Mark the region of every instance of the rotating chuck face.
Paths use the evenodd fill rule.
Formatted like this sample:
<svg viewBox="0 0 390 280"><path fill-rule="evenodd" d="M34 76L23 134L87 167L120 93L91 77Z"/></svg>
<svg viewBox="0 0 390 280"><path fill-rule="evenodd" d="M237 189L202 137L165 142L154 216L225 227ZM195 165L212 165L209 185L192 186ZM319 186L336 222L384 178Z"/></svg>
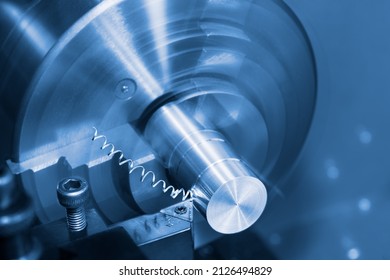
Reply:
<svg viewBox="0 0 390 280"><path fill-rule="evenodd" d="M72 4L66 12L60 8L60 1L41 1L26 15L33 26L49 39L46 50L27 67L19 68L6 77L31 77L17 93L25 101L15 115L15 131L16 139L12 139L14 154L13 161L19 174L32 169L32 175L22 175L22 181L37 203L37 214L44 223L62 218L63 211L55 196L51 196L53 186L74 173L88 179L92 203L106 219L113 223L145 213L156 212L174 203L171 198L191 196L196 207L206 218L211 227L220 233L234 233L246 229L260 217L267 200L267 191L260 178L272 186L285 174L295 159L305 138L313 113L316 86L315 67L310 44L300 23L283 2L263 0L233 1L228 5L222 1L192 1L172 0L128 1L102 1L95 7L85 7L84 16L74 15L71 27L66 13L72 14ZM11 57L6 61L24 61L25 49L38 46L25 44L3 57ZM58 32L54 32L44 23L53 21L56 27L59 10L67 16ZM9 90L0 93L1 102L13 99ZM15 81L10 78L3 81L5 89L11 88ZM23 32L23 42L31 42L28 32ZM51 17L41 22L36 13ZM19 41L9 41L9 45L17 45ZM20 36L7 36L11 39Z"/></svg>

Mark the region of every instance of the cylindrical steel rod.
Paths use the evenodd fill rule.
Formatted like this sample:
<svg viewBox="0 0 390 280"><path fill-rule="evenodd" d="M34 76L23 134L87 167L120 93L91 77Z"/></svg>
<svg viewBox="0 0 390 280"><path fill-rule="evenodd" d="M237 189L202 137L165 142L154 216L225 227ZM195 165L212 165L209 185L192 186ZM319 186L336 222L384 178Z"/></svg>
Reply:
<svg viewBox="0 0 390 280"><path fill-rule="evenodd" d="M266 188L251 170L233 150L223 135L211 129L206 128L195 121L186 112L174 105L165 105L156 112L149 121L146 127L145 136L167 165L173 177L186 187L192 189L195 206L207 219L212 228L219 232L227 234L239 232L251 226L260 216L264 209L267 198Z"/></svg>

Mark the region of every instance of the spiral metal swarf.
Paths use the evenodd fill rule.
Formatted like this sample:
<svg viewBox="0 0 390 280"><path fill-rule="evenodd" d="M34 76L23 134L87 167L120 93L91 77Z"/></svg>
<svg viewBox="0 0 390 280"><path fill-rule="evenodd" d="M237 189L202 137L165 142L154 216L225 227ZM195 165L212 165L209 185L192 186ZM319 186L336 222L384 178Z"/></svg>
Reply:
<svg viewBox="0 0 390 280"><path fill-rule="evenodd" d="M182 197L182 201L192 197L192 191L181 188L176 188L172 185L168 184L165 180L159 179L156 176L155 172L148 170L142 165L135 165L134 160L130 158L126 158L122 150L116 148L114 144L108 141L107 137L103 134L99 134L97 128L93 127L94 131L92 141L95 141L99 139L104 139L100 149L103 150L108 150L107 156L111 157L118 153L119 157L118 164L121 165L128 164L129 174L131 174L138 170L140 171L140 182L144 182L148 178L150 179L150 183L151 187L155 188L160 186L163 192L166 193L168 192L171 197L175 199L181 195Z"/></svg>

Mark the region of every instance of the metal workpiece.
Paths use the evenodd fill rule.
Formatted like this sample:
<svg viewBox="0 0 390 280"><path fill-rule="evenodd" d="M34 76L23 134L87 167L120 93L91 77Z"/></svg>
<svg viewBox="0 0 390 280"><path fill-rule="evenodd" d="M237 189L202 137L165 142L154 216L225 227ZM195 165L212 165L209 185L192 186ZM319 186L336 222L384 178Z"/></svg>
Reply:
<svg viewBox="0 0 390 280"><path fill-rule="evenodd" d="M239 99L231 101L229 96L220 97L227 100L220 106L229 112L225 115L214 115L211 109L207 113L206 119L220 118L219 127L231 134L251 126L263 138L250 148L264 154L263 162L254 162L253 166L276 180L295 158L304 139L313 112L315 96L315 72L310 46L301 27L282 3L262 0L236 2L231 6L214 1L153 0L149 1L103 1L73 24L52 47L41 63L36 63L34 75L29 73L12 72L12 76L26 76L31 78L29 86L19 90L28 96L24 109L15 128L20 136L16 141L14 162L23 162L90 137L91 126L104 131L138 120L147 108L159 98L168 98L168 92L173 94L192 91L204 97L197 103L201 111L203 99L207 104L210 95L235 92L249 101L250 105ZM128 90L129 96L119 94L121 81L129 81ZM8 88L15 84L16 78L3 81ZM2 99L13 100L8 91L2 91ZM88 162L88 153L80 153L79 157ZM260 116L245 115L251 111L257 112ZM91 148L86 146L79 149L87 151ZM131 142L135 144L139 141L134 138ZM266 32L275 29L279 32ZM245 135L248 139L255 136ZM38 113L40 122L36 122ZM67 157L69 153L60 155Z"/></svg>
<svg viewBox="0 0 390 280"><path fill-rule="evenodd" d="M70 178L66 178L59 182L57 188L57 194L58 200L61 205L66 208L66 216L68 228L71 232L75 232L84 230L87 226L86 214L85 209L85 205L89 198L89 186L86 180L78 177L72 177Z"/></svg>
<svg viewBox="0 0 390 280"><path fill-rule="evenodd" d="M246 163L236 155L223 135L213 130L205 128L195 121L178 106L173 104L168 104L159 109L148 122L145 131L145 136L163 159L168 167L171 175L175 180L191 190L194 203L198 210L204 214L212 228L218 232L228 234L240 232L253 224L260 216L264 209L267 199L267 192L263 184L250 169Z"/></svg>
<svg viewBox="0 0 390 280"><path fill-rule="evenodd" d="M266 188L260 180L254 177L248 176L243 177L237 177L229 181L222 185L210 196L205 195L205 191L199 187L194 187L194 200L197 206L203 212L206 208L206 217L208 222L213 229L224 234L231 234L240 232L252 226L260 217L266 205L267 197Z"/></svg>
<svg viewBox="0 0 390 280"><path fill-rule="evenodd" d="M138 246L149 246L184 232L186 243L191 235L202 244L206 244L221 234L238 233L254 225L262 214L273 187L286 176L301 149L311 122L316 96L316 68L310 42L298 19L284 1L257 0L227 1L138 0L88 1L69 0L13 1L0 0L0 40L0 64L5 66L0 71L0 115L6 117L0 128L8 137L0 143L6 152L0 151L28 194L32 197L41 228L51 224L53 233L65 224L63 206L67 209L68 228L71 232L92 234L86 220L83 206L90 198L90 207L108 227L121 224ZM7 205L12 193L6 188L0 192L7 194L0 201L0 205ZM197 216L197 231L192 232L192 216ZM158 255L155 248L149 251Z"/></svg>
<svg viewBox="0 0 390 280"><path fill-rule="evenodd" d="M49 222L61 218L62 210L55 197L49 195L52 186L75 169L92 184L91 192L98 208L108 220L114 223L143 211L149 213L168 206L161 188L150 188L149 179L139 180L139 176L129 176L125 165L118 166L117 155L108 157L98 141L91 142L94 126L128 157L139 163L169 185L191 187L197 182L202 192L216 192L219 187L238 177L265 178L271 186L284 176L299 152L309 126L314 106L316 80L314 62L309 42L299 21L281 1L255 0L233 1L231 6L217 1L198 1L164 0L134 1L117 0L113 1L65 1L41 1L29 11L36 11L38 15L29 17L40 40L27 40L31 34L25 30L4 27L7 40L4 45L17 46L14 53L7 48L0 51L11 65L6 64L7 79L2 80L2 89L18 88L0 91L1 105L12 100L14 110L10 117L14 132L8 141L12 147L10 159L21 173L21 181L40 207L36 209L41 222ZM180 179L164 157L175 148L168 145L150 148L148 136L144 137L145 125L151 127L149 117L171 102L178 103L191 122L200 124L194 131L185 131L188 137L197 131L209 130L221 134L214 136L200 135L201 139L216 138L226 141L202 141L199 148L215 151L207 153L211 163L195 158L194 162L202 166L189 166L193 151L188 151L183 162L176 162L185 151L178 148L171 161L177 166ZM30 62L25 70L20 62L29 51L38 49L43 42L39 58ZM225 165L233 175L214 180L206 179L211 174L221 171ZM183 118L158 123L167 130L175 122L182 122L182 126L188 127ZM25 77L24 86L20 88L17 77ZM18 46L16 39L21 33L23 39ZM20 26L22 21L15 18L14 25ZM256 183L254 189L262 189L262 183ZM52 17L59 18L58 28ZM206 169L212 162L216 168ZM161 134L155 133L153 137L158 139ZM164 135L164 142L172 136ZM200 180L195 179L205 170ZM56 17L59 10L64 14ZM220 160L226 163L216 164Z"/></svg>

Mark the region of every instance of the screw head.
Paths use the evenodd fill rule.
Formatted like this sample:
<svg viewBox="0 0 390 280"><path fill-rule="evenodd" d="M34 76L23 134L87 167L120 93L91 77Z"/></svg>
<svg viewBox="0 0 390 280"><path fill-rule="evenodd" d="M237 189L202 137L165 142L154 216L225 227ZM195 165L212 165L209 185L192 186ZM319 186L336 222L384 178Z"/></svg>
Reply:
<svg viewBox="0 0 390 280"><path fill-rule="evenodd" d="M119 82L116 86L115 91L115 96L119 99L124 100L128 100L133 97L136 92L137 88L136 82L134 80L130 79L124 79L120 81Z"/></svg>
<svg viewBox="0 0 390 280"><path fill-rule="evenodd" d="M187 213L187 207L185 206L177 206L174 210L175 213L181 215L185 215L183 214Z"/></svg>
<svg viewBox="0 0 390 280"><path fill-rule="evenodd" d="M60 181L57 186L57 195L59 203L66 208L77 208L85 204L89 197L89 187L87 182L85 179L77 177L73 177L69 178L66 178Z"/></svg>

